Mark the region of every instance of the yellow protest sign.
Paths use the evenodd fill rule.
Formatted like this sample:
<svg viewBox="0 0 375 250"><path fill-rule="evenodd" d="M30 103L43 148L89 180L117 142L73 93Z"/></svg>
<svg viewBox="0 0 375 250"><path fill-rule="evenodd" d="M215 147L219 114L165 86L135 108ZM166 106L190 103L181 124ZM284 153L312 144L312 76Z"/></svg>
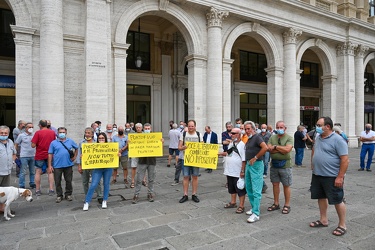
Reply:
<svg viewBox="0 0 375 250"><path fill-rule="evenodd" d="M113 142L109 143L83 143L82 146L82 160L81 158L82 169L108 168L117 168L119 164L119 155L118 157L119 150L119 146L118 142Z"/></svg>
<svg viewBox="0 0 375 250"><path fill-rule="evenodd" d="M187 147L184 154L184 165L189 166L191 166L203 168L216 169L217 167L218 159L219 145L217 144L210 144L194 142L184 142Z"/></svg>
<svg viewBox="0 0 375 250"><path fill-rule="evenodd" d="M128 134L129 144L129 157L152 157L163 156L163 151L162 134L161 132L158 132L154 133L132 133Z"/></svg>

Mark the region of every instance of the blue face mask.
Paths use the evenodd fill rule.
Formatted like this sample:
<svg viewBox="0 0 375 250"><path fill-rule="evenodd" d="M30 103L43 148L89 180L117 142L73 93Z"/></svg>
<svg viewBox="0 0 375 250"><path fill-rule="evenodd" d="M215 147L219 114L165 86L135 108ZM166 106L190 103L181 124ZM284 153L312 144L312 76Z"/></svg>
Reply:
<svg viewBox="0 0 375 250"><path fill-rule="evenodd" d="M148 130L144 130L144 133L150 133L152 131Z"/></svg>
<svg viewBox="0 0 375 250"><path fill-rule="evenodd" d="M66 134L64 133L59 133L58 136L61 140L62 139L66 138Z"/></svg>
<svg viewBox="0 0 375 250"><path fill-rule="evenodd" d="M0 140L3 141L7 140L8 138L8 136L0 136Z"/></svg>
<svg viewBox="0 0 375 250"><path fill-rule="evenodd" d="M107 133L112 133L112 130L107 130Z"/></svg>
<svg viewBox="0 0 375 250"><path fill-rule="evenodd" d="M241 125L239 124L235 124L235 128L240 128Z"/></svg>
<svg viewBox="0 0 375 250"><path fill-rule="evenodd" d="M277 134L282 135L285 133L284 129L278 129L277 132Z"/></svg>
<svg viewBox="0 0 375 250"><path fill-rule="evenodd" d="M180 128L183 129L185 127L182 125L180 125Z"/></svg>
<svg viewBox="0 0 375 250"><path fill-rule="evenodd" d="M320 134L324 133L323 132L323 129L320 127L316 127L316 132Z"/></svg>

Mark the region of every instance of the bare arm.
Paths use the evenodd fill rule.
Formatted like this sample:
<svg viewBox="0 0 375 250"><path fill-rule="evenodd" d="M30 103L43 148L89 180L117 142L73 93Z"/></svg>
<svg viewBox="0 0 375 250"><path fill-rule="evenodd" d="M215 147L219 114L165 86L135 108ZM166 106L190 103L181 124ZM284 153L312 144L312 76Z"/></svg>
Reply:
<svg viewBox="0 0 375 250"><path fill-rule="evenodd" d="M338 175L335 180L335 186L341 188L343 187L344 181L344 177L347 170L349 164L349 160L348 155L342 155L344 156L340 156L340 169Z"/></svg>

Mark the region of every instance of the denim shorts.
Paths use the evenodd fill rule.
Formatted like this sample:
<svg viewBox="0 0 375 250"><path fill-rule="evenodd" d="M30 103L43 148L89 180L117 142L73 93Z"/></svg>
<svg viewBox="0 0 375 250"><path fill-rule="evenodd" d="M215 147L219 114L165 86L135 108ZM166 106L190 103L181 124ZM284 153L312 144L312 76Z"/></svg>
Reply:
<svg viewBox="0 0 375 250"><path fill-rule="evenodd" d="M311 199L325 199L327 198L330 205L340 204L343 200L344 195L344 191L343 188L339 188L334 186L335 181L336 177L330 177L318 176L313 174L312 176L311 189Z"/></svg>
<svg viewBox="0 0 375 250"><path fill-rule="evenodd" d="M276 183L280 182L284 185L282 186L291 186L292 184L292 168L277 168L271 167L270 172L270 179L272 183Z"/></svg>
<svg viewBox="0 0 375 250"><path fill-rule="evenodd" d="M175 148L169 148L169 155L173 156L175 153L175 156L178 156L179 154L179 150Z"/></svg>
<svg viewBox="0 0 375 250"><path fill-rule="evenodd" d="M191 175L195 176L199 176L199 169L198 167L194 167L183 165L183 176L191 176Z"/></svg>

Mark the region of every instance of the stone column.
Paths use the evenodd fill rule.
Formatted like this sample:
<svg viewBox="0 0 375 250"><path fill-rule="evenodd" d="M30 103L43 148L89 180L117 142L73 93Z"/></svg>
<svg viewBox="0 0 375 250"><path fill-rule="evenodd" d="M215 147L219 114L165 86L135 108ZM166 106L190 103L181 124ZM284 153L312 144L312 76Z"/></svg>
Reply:
<svg viewBox="0 0 375 250"><path fill-rule="evenodd" d="M181 76L177 75L177 83L175 84L176 100L176 113L177 111L176 118L176 122L179 126L179 122L180 120L185 121L184 116L184 106L185 108L184 99L184 91L188 86L186 76Z"/></svg>
<svg viewBox="0 0 375 250"><path fill-rule="evenodd" d="M230 13L226 11L221 11L211 7L210 11L206 14L208 31L207 29L207 74L206 95L205 97L206 101L205 105L207 109L206 115L208 124L204 124L211 126L212 130L217 132L222 130L224 113L223 106L229 101L230 104L230 99L226 94L226 99L223 98L224 91L227 91L223 85L223 67L222 60L223 62L222 49L222 20ZM230 118L230 111L229 116Z"/></svg>
<svg viewBox="0 0 375 250"><path fill-rule="evenodd" d="M283 76L284 78L283 72L283 68L277 67L265 68L266 73L267 71L267 124L271 124L273 128L275 128L276 122L284 119L283 116ZM288 101L289 103L289 98Z"/></svg>
<svg viewBox="0 0 375 250"><path fill-rule="evenodd" d="M337 108L336 101L336 97L337 99L336 92L336 76L330 75L324 75L326 76L322 76L322 102L323 102L322 106L320 110L322 116L329 116L334 121L336 121L336 106Z"/></svg>
<svg viewBox="0 0 375 250"><path fill-rule="evenodd" d="M206 98L206 88L203 86L206 81L206 58L203 56L195 55L191 55L186 57L186 61L188 62L188 119L195 119L197 123L197 131L203 131L206 124L207 111L204 98ZM219 105L221 108L221 102Z"/></svg>
<svg viewBox="0 0 375 250"><path fill-rule="evenodd" d="M356 122L355 127L355 135L360 136L361 133L364 129L364 81L365 83L364 76L364 65L363 63L364 55L369 49L368 47L361 45L359 46L358 46L355 52L356 53L355 60L355 115L356 113L355 118Z"/></svg>
<svg viewBox="0 0 375 250"><path fill-rule="evenodd" d="M10 25L15 38L14 37L16 56L15 60L16 64L15 66L16 76L16 122L20 120L33 121L33 80L32 65L33 61L32 52L33 52L32 45L33 34L35 33L36 29L25 27L21 27L14 25Z"/></svg>
<svg viewBox="0 0 375 250"><path fill-rule="evenodd" d="M162 81L161 77L156 77L153 79L152 88L153 93L152 95L151 114L152 123L152 127L154 131L162 131L162 115L163 111L162 104ZM164 120L166 121L164 125L168 124L169 120L168 119Z"/></svg>
<svg viewBox="0 0 375 250"><path fill-rule="evenodd" d="M355 73L354 52L358 45L353 44L350 42L346 42L337 46L337 89L340 89L340 93L337 97L336 121L333 121L341 123L343 131L348 135L349 143L349 147L358 147L358 142L355 131L355 124L353 121L355 118L355 97L356 99L355 90Z"/></svg>
<svg viewBox="0 0 375 250"><path fill-rule="evenodd" d="M227 120L224 120L224 124L222 126L222 131L226 130L225 125L226 122L230 121L234 122L235 119L241 116L240 113L240 90L238 85L234 85L233 88L234 88L233 91L232 96L233 94L233 98L232 113L234 115Z"/></svg>
<svg viewBox="0 0 375 250"><path fill-rule="evenodd" d="M64 126L64 107L65 103L64 96L64 60L63 37L63 19L62 15L63 9L63 2L60 0L41 0L40 5L41 9L40 14L40 103L40 112L39 117L42 119L49 119L55 127Z"/></svg>
<svg viewBox="0 0 375 250"><path fill-rule="evenodd" d="M89 124L96 120L100 120L104 126L109 122L109 90L109 72L108 67L111 68L111 59L107 50L111 48L111 44L108 38L109 33L107 29L111 30L110 15L108 10L110 7L110 1L102 0L86 0L86 22L85 45L85 60L86 64L85 81L84 85L86 102L86 114L84 114L85 123ZM116 117L118 124L124 124L126 117ZM126 86L125 88L115 89L115 92L120 91L126 92ZM126 71L126 67L121 70Z"/></svg>
<svg viewBox="0 0 375 250"><path fill-rule="evenodd" d="M223 62L223 77L222 75L223 83L223 89L222 116L222 124L217 124L220 125L220 130L216 131L219 132L224 129L225 125L226 122L232 120L232 112L231 108L232 104L231 100L232 92L232 63L235 61L231 59L224 59ZM220 139L221 142L221 136L219 139Z"/></svg>
<svg viewBox="0 0 375 250"><path fill-rule="evenodd" d="M126 83L127 85L126 76L126 59L127 55L126 52L130 45L128 44L123 44L113 43L114 70L114 122L117 124L124 124L126 120L127 110L127 102Z"/></svg>
<svg viewBox="0 0 375 250"><path fill-rule="evenodd" d="M296 63L296 42L297 38L302 34L302 31L291 28L289 30L283 33L284 41L284 72L283 95L283 119L285 123L287 128L289 128L289 134L295 131L300 122L300 84L298 80L297 82L296 75L297 66Z"/></svg>

